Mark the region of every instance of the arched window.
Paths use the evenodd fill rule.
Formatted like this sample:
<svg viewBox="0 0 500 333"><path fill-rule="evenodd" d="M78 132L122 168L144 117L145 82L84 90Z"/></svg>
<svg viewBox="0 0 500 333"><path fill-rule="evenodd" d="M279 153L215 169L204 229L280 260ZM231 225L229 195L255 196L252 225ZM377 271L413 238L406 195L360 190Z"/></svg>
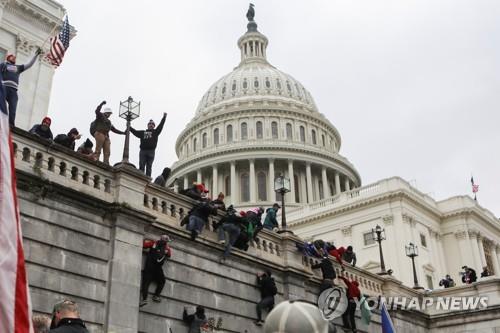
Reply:
<svg viewBox="0 0 500 333"><path fill-rule="evenodd" d="M197 138L194 138L193 141L193 152L196 152L197 148Z"/></svg>
<svg viewBox="0 0 500 333"><path fill-rule="evenodd" d="M215 130L214 128L213 137L213 141L214 145L218 145L219 143L219 130L217 127Z"/></svg>
<svg viewBox="0 0 500 333"><path fill-rule="evenodd" d="M241 200L242 202L246 202L250 201L250 193L249 180L249 176L247 173L243 173L241 176L241 183L240 181L241 189Z"/></svg>
<svg viewBox="0 0 500 333"><path fill-rule="evenodd" d="M267 199L267 189L266 174L263 172L259 172L257 176L258 192L258 200L261 201L266 201Z"/></svg>
<svg viewBox="0 0 500 333"><path fill-rule="evenodd" d="M300 126L300 140L301 142L305 142L305 130L304 126Z"/></svg>
<svg viewBox="0 0 500 333"><path fill-rule="evenodd" d="M207 133L203 133L202 138L202 148L206 148L207 146Z"/></svg>
<svg viewBox="0 0 500 333"><path fill-rule="evenodd" d="M300 203L300 197L299 192L300 194L299 187L299 177L296 175L294 175L295 192L295 199L297 203Z"/></svg>
<svg viewBox="0 0 500 333"><path fill-rule="evenodd" d="M262 139L263 137L263 126L261 121L257 121L256 126L256 135L257 139Z"/></svg>
<svg viewBox="0 0 500 333"><path fill-rule="evenodd" d="M322 133L322 145L325 147L326 146L325 137Z"/></svg>
<svg viewBox="0 0 500 333"><path fill-rule="evenodd" d="M230 176L226 176L224 180L224 184L225 192L224 192L226 196L230 196L231 194L230 180Z"/></svg>
<svg viewBox="0 0 500 333"><path fill-rule="evenodd" d="M293 134L292 125L289 123L287 123L286 126L286 135L287 139L292 140L293 138Z"/></svg>
<svg viewBox="0 0 500 333"><path fill-rule="evenodd" d="M272 136L273 139L277 139L278 137L278 126L277 122L273 121L271 124L271 128Z"/></svg>
<svg viewBox="0 0 500 333"><path fill-rule="evenodd" d="M228 125L226 129L226 132L227 142L232 142L233 140L233 130L232 125Z"/></svg>
<svg viewBox="0 0 500 333"><path fill-rule="evenodd" d="M314 145L317 144L316 135L316 131L314 130L312 130L311 133L312 142Z"/></svg>
<svg viewBox="0 0 500 333"><path fill-rule="evenodd" d="M241 139L244 140L248 139L247 123L246 122L242 122L244 123L241 123Z"/></svg>

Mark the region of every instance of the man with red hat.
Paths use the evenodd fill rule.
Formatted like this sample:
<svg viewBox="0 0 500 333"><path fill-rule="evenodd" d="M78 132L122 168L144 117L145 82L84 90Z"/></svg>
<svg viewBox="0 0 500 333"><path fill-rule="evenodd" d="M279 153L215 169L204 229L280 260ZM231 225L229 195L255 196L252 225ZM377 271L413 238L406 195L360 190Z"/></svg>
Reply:
<svg viewBox="0 0 500 333"><path fill-rule="evenodd" d="M152 167L153 162L155 157L155 150L157 146L158 138L163 128L166 119L167 113L164 113L159 125L155 129L155 124L152 118L149 122L147 126L147 130L142 130L138 131L131 127L130 128L131 133L135 136L140 139L139 169L140 171L145 172L147 176L151 177Z"/></svg>
<svg viewBox="0 0 500 333"><path fill-rule="evenodd" d="M41 123L42 124L37 124L32 127L29 132L33 134L46 139L51 140L53 139L53 135L50 129L51 121L52 120L48 117L44 117Z"/></svg>
<svg viewBox="0 0 500 333"><path fill-rule="evenodd" d="M5 87L5 99L8 104L9 114L9 124L14 128L18 100L18 96L17 92L18 88L20 74L31 67L35 62L38 56L41 54L42 50L38 48L33 58L26 64L20 65L16 65L16 56L10 53L6 58L6 62L0 64L0 71L2 74L2 82Z"/></svg>

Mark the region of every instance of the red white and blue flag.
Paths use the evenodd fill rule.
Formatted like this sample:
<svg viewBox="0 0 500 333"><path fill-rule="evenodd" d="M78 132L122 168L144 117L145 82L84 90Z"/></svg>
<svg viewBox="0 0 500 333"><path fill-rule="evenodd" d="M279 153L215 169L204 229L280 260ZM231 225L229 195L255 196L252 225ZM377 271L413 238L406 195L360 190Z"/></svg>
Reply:
<svg viewBox="0 0 500 333"><path fill-rule="evenodd" d="M51 47L49 53L47 54L47 58L51 64L57 67L61 64L66 51L69 47L70 37L70 26L68 21L68 17L66 15L62 28L60 32L57 36L51 38L50 41Z"/></svg>
<svg viewBox="0 0 500 333"><path fill-rule="evenodd" d="M381 315L381 319L382 333L396 333L396 331L389 313L386 306L385 302L382 303Z"/></svg>
<svg viewBox="0 0 500 333"><path fill-rule="evenodd" d="M12 143L5 101L5 89L0 83L0 332L27 333L33 333L31 317L31 306L25 264L16 188L16 179Z"/></svg>
<svg viewBox="0 0 500 333"><path fill-rule="evenodd" d="M474 200L477 200L476 194L479 190L479 185L474 183L474 180L472 176L471 176L472 192L473 194L474 192Z"/></svg>

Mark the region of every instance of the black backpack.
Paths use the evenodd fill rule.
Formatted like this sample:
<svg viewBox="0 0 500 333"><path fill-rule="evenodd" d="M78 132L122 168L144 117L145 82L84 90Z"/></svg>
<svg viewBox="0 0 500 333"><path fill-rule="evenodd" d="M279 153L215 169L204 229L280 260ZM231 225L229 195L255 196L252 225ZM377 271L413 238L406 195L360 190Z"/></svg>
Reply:
<svg viewBox="0 0 500 333"><path fill-rule="evenodd" d="M278 292L277 287L275 283L274 279L271 278L271 290L270 290L272 294L272 296L275 296Z"/></svg>
<svg viewBox="0 0 500 333"><path fill-rule="evenodd" d="M91 133L92 137L94 137L96 130L96 121L94 120L95 121L91 122L89 130L90 130L90 135Z"/></svg>

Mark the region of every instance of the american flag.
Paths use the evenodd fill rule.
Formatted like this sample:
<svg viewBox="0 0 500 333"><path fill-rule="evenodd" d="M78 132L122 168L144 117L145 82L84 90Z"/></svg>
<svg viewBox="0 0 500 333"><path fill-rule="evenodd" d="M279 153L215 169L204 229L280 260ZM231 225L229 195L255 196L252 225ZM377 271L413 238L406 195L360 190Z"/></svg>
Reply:
<svg viewBox="0 0 500 333"><path fill-rule="evenodd" d="M472 191L473 193L477 193L479 189L479 185L475 184L474 181L473 177L471 177Z"/></svg>
<svg viewBox="0 0 500 333"><path fill-rule="evenodd" d="M4 87L0 84L0 210L0 296L0 332L28 333L33 332L31 317L31 306L25 264L16 188L16 182L13 149L7 113L4 98Z"/></svg>
<svg viewBox="0 0 500 333"><path fill-rule="evenodd" d="M51 62L51 64L57 67L61 64L65 53L69 46L70 38L70 26L68 21L68 17L66 15L60 34L50 39L51 47L50 51L47 55L47 59Z"/></svg>

